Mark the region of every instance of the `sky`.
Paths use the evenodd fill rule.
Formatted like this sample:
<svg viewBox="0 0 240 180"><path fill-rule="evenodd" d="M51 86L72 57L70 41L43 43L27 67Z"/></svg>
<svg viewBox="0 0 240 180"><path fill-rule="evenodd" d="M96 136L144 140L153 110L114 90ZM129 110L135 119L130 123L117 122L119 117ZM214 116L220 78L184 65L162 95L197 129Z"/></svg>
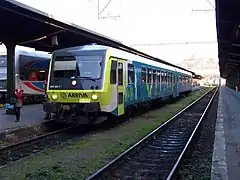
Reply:
<svg viewBox="0 0 240 180"><path fill-rule="evenodd" d="M120 16L116 18L98 19L98 0L18 0L18 1L33 7L51 14L57 19L64 21L68 21L118 40L127 45L138 44L151 44L175 42L208 41L216 41L215 11L207 12L193 12L192 9L213 9L207 0L112 0L104 11L102 12L101 17L110 15L111 16ZM183 59L194 55L197 57L215 58L217 62L217 43L211 43L213 44L189 45L172 45L150 46L146 47L142 46L135 46L135 48L162 59L174 63L180 63ZM109 0L99 0L99 9L102 10ZM214 6L214 0L209 0L213 4Z"/></svg>

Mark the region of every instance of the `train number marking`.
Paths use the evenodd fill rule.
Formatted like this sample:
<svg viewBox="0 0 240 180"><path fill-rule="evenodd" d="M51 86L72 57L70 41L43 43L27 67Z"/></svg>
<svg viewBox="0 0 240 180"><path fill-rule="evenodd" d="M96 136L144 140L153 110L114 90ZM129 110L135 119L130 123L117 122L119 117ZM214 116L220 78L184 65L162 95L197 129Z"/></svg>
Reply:
<svg viewBox="0 0 240 180"><path fill-rule="evenodd" d="M70 98L88 98L88 95L85 93L69 93L68 96Z"/></svg>

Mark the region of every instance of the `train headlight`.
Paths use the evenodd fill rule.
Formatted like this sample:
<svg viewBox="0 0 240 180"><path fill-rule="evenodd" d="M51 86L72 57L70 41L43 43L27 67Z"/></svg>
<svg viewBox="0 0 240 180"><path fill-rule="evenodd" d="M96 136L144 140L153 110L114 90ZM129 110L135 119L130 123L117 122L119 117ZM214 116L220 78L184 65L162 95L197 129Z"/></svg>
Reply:
<svg viewBox="0 0 240 180"><path fill-rule="evenodd" d="M98 95L94 94L92 96L92 100L97 100L98 99Z"/></svg>
<svg viewBox="0 0 240 180"><path fill-rule="evenodd" d="M55 94L53 94L52 97L53 100L55 100L59 97Z"/></svg>
<svg viewBox="0 0 240 180"><path fill-rule="evenodd" d="M77 82L75 81L77 80L73 80L72 83L73 86L75 86Z"/></svg>

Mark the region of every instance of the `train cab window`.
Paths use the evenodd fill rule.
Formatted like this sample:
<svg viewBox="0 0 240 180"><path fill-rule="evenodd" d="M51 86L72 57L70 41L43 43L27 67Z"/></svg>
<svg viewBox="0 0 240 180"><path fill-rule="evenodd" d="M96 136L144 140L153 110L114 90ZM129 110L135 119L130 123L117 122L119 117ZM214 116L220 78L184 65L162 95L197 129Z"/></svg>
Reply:
<svg viewBox="0 0 240 180"><path fill-rule="evenodd" d="M118 85L123 85L123 63L120 63L119 61L118 66Z"/></svg>
<svg viewBox="0 0 240 180"><path fill-rule="evenodd" d="M144 67L142 67L141 71L142 83L145 83L146 81L146 68Z"/></svg>
<svg viewBox="0 0 240 180"><path fill-rule="evenodd" d="M26 74L27 73L21 72L19 74L20 79L23 81L27 80L28 78Z"/></svg>
<svg viewBox="0 0 240 180"><path fill-rule="evenodd" d="M40 70L37 74L37 77L38 81L44 81L46 77L45 78L46 74L45 76L46 72L44 70Z"/></svg>
<svg viewBox="0 0 240 180"><path fill-rule="evenodd" d="M48 80L48 72L46 72L45 75L45 80Z"/></svg>
<svg viewBox="0 0 240 180"><path fill-rule="evenodd" d="M29 76L28 80L31 81L37 81L37 73L35 71L31 71L29 72Z"/></svg>
<svg viewBox="0 0 240 180"><path fill-rule="evenodd" d="M112 84L116 84L117 78L116 79L117 69L117 61L115 61L113 60L111 65L110 80L111 85Z"/></svg>
<svg viewBox="0 0 240 180"><path fill-rule="evenodd" d="M152 84L152 69L148 69L148 84Z"/></svg>
<svg viewBox="0 0 240 180"><path fill-rule="evenodd" d="M135 82L134 66L132 64L128 64L128 84L134 84Z"/></svg>
<svg viewBox="0 0 240 180"><path fill-rule="evenodd" d="M157 83L160 84L160 81L161 75L160 71L157 71Z"/></svg>
<svg viewBox="0 0 240 180"><path fill-rule="evenodd" d="M153 84L156 84L157 82L157 75L156 70L153 70Z"/></svg>

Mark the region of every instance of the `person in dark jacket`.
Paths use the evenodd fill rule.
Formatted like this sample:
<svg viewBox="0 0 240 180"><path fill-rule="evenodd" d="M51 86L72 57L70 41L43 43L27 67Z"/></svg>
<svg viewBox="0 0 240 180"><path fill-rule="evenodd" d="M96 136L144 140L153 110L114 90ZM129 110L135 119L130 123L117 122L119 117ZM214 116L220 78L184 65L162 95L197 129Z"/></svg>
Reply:
<svg viewBox="0 0 240 180"><path fill-rule="evenodd" d="M14 113L16 117L16 118L15 122L19 122L21 113L21 110L23 102L23 89L22 91L21 87L17 87L15 90L15 97L16 101L14 105Z"/></svg>

